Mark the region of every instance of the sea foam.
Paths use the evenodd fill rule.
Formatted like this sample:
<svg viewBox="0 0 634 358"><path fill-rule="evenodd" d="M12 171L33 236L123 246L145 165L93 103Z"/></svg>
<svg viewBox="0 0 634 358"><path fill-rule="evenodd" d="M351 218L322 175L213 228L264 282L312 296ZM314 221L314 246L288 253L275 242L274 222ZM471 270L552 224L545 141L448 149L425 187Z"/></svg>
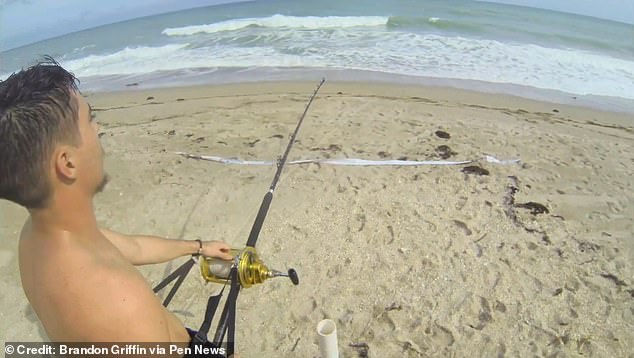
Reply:
<svg viewBox="0 0 634 358"><path fill-rule="evenodd" d="M232 31L255 26L273 28L302 28L309 29L342 28L368 26L382 26L388 23L389 17L377 16L328 16L324 17L308 16L303 17L295 16L287 16L278 14L269 17L253 18L247 18L228 20L210 24L202 25L196 25L174 28L167 28L162 31L163 34L170 36L184 36L193 35L199 33L213 33L225 31Z"/></svg>
<svg viewBox="0 0 634 358"><path fill-rule="evenodd" d="M354 30L326 30L296 31L291 28L277 28L273 30L260 29L255 37L250 33L238 34L233 31L215 33L212 39L159 46L128 47L110 54L94 55L64 62L77 76L90 76L149 73L154 71L177 70L195 68L254 67L301 67L363 70L422 77L474 80L507 84L521 84L538 88L555 90L582 95L600 95L634 99L634 62L576 49L552 48L535 45L453 36L392 31L378 28L361 28Z"/></svg>

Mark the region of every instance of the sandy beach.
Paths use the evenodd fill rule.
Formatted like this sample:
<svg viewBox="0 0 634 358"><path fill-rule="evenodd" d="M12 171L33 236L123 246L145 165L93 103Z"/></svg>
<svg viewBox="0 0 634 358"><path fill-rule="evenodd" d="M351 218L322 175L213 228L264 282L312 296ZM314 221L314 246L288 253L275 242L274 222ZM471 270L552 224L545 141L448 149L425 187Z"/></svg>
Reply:
<svg viewBox="0 0 634 358"><path fill-rule="evenodd" d="M237 350L243 357L319 357L315 326L326 317L336 323L341 357L530 357L535 356L634 357L634 123L631 115L447 88L361 83L326 82L310 108L288 160L334 158L476 161L465 165L378 166L358 167L321 164L290 165L284 170L256 248L268 266L282 270L294 267L300 275L299 287L281 278L242 291L238 301ZM175 152L254 160L274 160L281 156L299 118L317 82L264 83L129 91L112 93L85 93L100 123L110 182L94 203L100 225L119 231L188 239L222 239L238 249L244 246L259 205L274 175L275 166L230 165L186 158ZM6 341L47 341L46 336L21 289L17 258L17 237L27 212L14 204L0 200L0 278L4 292L0 296L0 335ZM208 296L220 286L208 284L193 270L169 306L188 327L199 328ZM152 287L184 261L184 257L169 264L139 267ZM502 164L483 161L485 154L501 160L520 159L519 163Z"/></svg>

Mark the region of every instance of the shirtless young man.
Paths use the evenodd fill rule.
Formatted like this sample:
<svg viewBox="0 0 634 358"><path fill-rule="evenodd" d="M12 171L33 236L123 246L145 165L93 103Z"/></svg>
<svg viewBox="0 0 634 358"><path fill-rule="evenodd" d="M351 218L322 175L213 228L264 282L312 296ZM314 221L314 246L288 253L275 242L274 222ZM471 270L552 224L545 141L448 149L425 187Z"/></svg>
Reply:
<svg viewBox="0 0 634 358"><path fill-rule="evenodd" d="M178 257L197 253L228 260L232 259L227 244L217 241L203 242L201 250L198 241L173 240L147 236L129 236L99 228L93 208L93 196L102 189L107 181L103 166L103 152L98 135L98 126L91 116L91 108L76 88L76 78L53 61L49 60L15 74L0 83L0 198L7 199L27 208L30 215L21 232L19 247L19 261L22 284L27 297L45 329L51 341L110 342L190 342L189 334L178 318L164 308L144 278L133 266L164 262Z"/></svg>

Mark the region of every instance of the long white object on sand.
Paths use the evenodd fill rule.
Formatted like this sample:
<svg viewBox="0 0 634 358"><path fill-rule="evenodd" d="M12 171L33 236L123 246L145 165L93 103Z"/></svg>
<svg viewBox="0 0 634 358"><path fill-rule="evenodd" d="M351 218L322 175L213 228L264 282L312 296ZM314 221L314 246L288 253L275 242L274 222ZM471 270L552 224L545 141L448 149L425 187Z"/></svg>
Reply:
<svg viewBox="0 0 634 358"><path fill-rule="evenodd" d="M489 155L474 160L456 161L425 161L403 160L369 160L352 158L334 159L309 159L290 161L285 164L297 165L313 163L320 164L336 165L359 166L408 166L431 165L463 165L483 160L490 163L503 165L519 163L520 159L501 160ZM184 152L176 152L176 154L183 156L187 158L216 162L225 164L246 165L275 165L277 161L265 161L243 160L236 158L226 158L217 156L197 155Z"/></svg>

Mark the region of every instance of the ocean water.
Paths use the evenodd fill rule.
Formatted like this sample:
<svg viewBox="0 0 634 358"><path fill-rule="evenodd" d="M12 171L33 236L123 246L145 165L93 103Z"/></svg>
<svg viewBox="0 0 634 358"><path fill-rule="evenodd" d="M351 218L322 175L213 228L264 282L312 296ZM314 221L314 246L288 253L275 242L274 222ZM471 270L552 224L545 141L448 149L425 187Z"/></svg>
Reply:
<svg viewBox="0 0 634 358"><path fill-rule="evenodd" d="M600 107L634 112L634 25L557 12L475 1L405 0L378 1L356 0L337 1L260 0L199 8L137 19L86 30L0 53L0 79L6 78L11 72L30 65L43 54L50 54L81 79L83 90L110 90L194 84L293 79L318 81L322 76L345 80L363 80L446 85L546 99L558 98L564 102L585 98L585 102Z"/></svg>

